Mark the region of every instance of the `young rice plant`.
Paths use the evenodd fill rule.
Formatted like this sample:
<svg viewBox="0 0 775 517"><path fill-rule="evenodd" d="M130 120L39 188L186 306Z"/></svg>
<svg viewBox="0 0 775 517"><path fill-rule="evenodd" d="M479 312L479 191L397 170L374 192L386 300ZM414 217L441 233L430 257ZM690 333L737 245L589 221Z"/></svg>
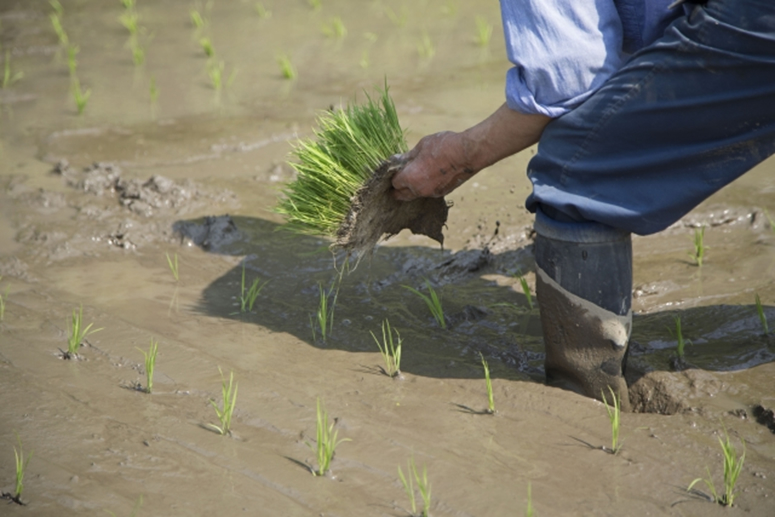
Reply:
<svg viewBox="0 0 775 517"><path fill-rule="evenodd" d="M103 329L101 328L92 330L93 323L91 323L85 327L83 325L83 309L81 304L78 310L73 309L72 318L70 324L70 335L68 339L68 350L62 355L66 359L72 359L77 357L79 349L86 337L90 334L98 332Z"/></svg>
<svg viewBox="0 0 775 517"><path fill-rule="evenodd" d="M11 63L10 50L6 50L5 55L4 69L3 78L1 86L4 89L10 86L14 83L22 79L24 74L20 71L13 72L11 68Z"/></svg>
<svg viewBox="0 0 775 517"><path fill-rule="evenodd" d="M19 446L18 452L14 445L15 465L15 486L13 495L10 499L18 504L22 505L21 497L23 490L23 482L25 471L32 456L32 454L28 455L26 459L25 459L21 441L17 435Z"/></svg>
<svg viewBox="0 0 775 517"><path fill-rule="evenodd" d="M305 444L316 454L317 465L317 469L310 469L314 476L324 476L328 471L336 449L341 443L352 440L345 438L337 441L338 435L338 430L334 430L335 422L328 423L328 415L319 398L317 399L316 420L316 442L314 446L309 442Z"/></svg>
<svg viewBox="0 0 775 517"><path fill-rule="evenodd" d="M71 88L73 96L77 109L78 115L81 115L84 111L90 97L91 93L91 89L82 90L79 79L73 74Z"/></svg>
<svg viewBox="0 0 775 517"><path fill-rule="evenodd" d="M372 331L371 334L377 345L383 358L385 366L382 370L387 375L392 378L401 375L400 367L402 350L402 339L397 329L391 328L389 321L385 319L382 324L382 343ZM395 332L395 342L393 336L393 332Z"/></svg>
<svg viewBox="0 0 775 517"><path fill-rule="evenodd" d="M283 54L277 57L277 61L280 68L281 74L285 79L292 80L296 79L297 75L296 70L290 59L287 55Z"/></svg>
<svg viewBox="0 0 775 517"><path fill-rule="evenodd" d="M604 448L602 449L612 454L617 454L621 447L619 440L620 426L620 414L621 414L619 397L610 386L608 388L614 403L610 407L607 401L604 392L601 392L602 400L606 408L611 426L612 436L612 444L610 449Z"/></svg>
<svg viewBox="0 0 775 517"><path fill-rule="evenodd" d="M4 319L5 305L8 294L10 288L8 287L7 287L5 292L4 293L0 293L0 321L1 323ZM2 276L0 276L0 281L2 280Z"/></svg>
<svg viewBox="0 0 775 517"><path fill-rule="evenodd" d="M409 286L403 285L403 287L420 297L426 304L434 318L442 329L446 329L446 322L440 298L427 279L425 279L425 283L428 289L430 295L427 295Z"/></svg>
<svg viewBox="0 0 775 517"><path fill-rule="evenodd" d="M526 517L534 517L534 510L532 502L531 485L532 484L528 483L528 487L527 504L525 514Z"/></svg>
<svg viewBox="0 0 775 517"><path fill-rule="evenodd" d="M739 458L726 430L725 431L725 440L718 438L724 458L724 468L723 472L724 482L724 493L719 495L712 480L709 468L707 468L708 478L697 478L688 486L687 491L690 491L694 485L700 481L704 482L711 492L712 497L714 501L724 506L732 506L735 498L736 498L735 487L743 466L745 459L745 445L743 441L744 448L743 453Z"/></svg>
<svg viewBox="0 0 775 517"><path fill-rule="evenodd" d="M153 376L155 367L155 363L158 351L158 342L151 337L150 347L148 352L138 348L144 355L144 359L146 376L147 381L145 390L148 394L152 393L153 383Z"/></svg>
<svg viewBox="0 0 775 517"><path fill-rule="evenodd" d="M684 339L682 332L682 327L681 320L680 316L675 316L673 317L675 324L675 333L677 341L676 354L679 359L684 359L684 351L686 344L691 344L691 341Z"/></svg>
<svg viewBox="0 0 775 517"><path fill-rule="evenodd" d="M767 318L764 312L763 306L760 299L760 298L757 292L755 295L755 301L757 313L763 329L765 335L769 334L769 330L768 325ZM2 320L2 312L0 312L0 320ZM0 302L2 300L0 296Z"/></svg>
<svg viewBox="0 0 775 517"><path fill-rule="evenodd" d="M695 262L698 267L702 267L704 255L708 247L704 246L704 241L705 225L700 228L694 230L693 242L694 248L694 252L690 252L689 254Z"/></svg>
<svg viewBox="0 0 775 517"><path fill-rule="evenodd" d="M256 300L261 291L270 280L266 280L262 285L259 278L255 279L249 288L246 288L245 277L245 264L243 263L242 271L240 300L241 312L252 311Z"/></svg>
<svg viewBox="0 0 775 517"><path fill-rule="evenodd" d="M490 414L495 414L495 409L494 400L492 384L490 376L490 372L488 364L484 357L482 353L479 353L484 371L486 383L488 398L488 409L485 411Z"/></svg>
<svg viewBox="0 0 775 517"><path fill-rule="evenodd" d="M336 303L338 296L338 287L335 292L333 286L328 292L323 288L322 283L319 283L319 302L316 317L317 327L320 332L323 341L325 342L332 332L334 321L334 314ZM313 336L313 341L316 339L315 324L312 322ZM333 292L333 300L331 297Z"/></svg>
<svg viewBox="0 0 775 517"><path fill-rule="evenodd" d="M223 436L230 433L232 417L236 402L238 383L234 383L234 376L232 370L227 383L225 376L219 366L219 371L222 381L222 406L221 410L213 400L209 401L214 408L221 425L207 424L213 429Z"/></svg>
<svg viewBox="0 0 775 517"><path fill-rule="evenodd" d="M170 253L165 253L167 261L169 268L172 273L175 280L177 283L179 280L179 267L178 256L176 252L171 258Z"/></svg>
<svg viewBox="0 0 775 517"><path fill-rule="evenodd" d="M531 310L534 308L531 291L527 281L519 270L518 272L513 275L518 279L524 295L528 304L529 309Z"/></svg>
<svg viewBox="0 0 775 517"><path fill-rule="evenodd" d="M412 516L423 517L428 517L429 513L431 498L431 487L427 475L427 468L423 466L422 477L418 472L412 456L408 462L408 470L405 476L399 464L398 469L399 477L403 485L411 504ZM423 509L418 516L414 488L415 482L420 493L423 504Z"/></svg>
<svg viewBox="0 0 775 517"><path fill-rule="evenodd" d="M315 138L298 142L292 152L295 162L291 164L298 174L296 179L283 190L285 196L274 210L284 215L287 222L284 228L295 233L335 237L337 230L350 209L352 197L382 163L395 154L406 152L407 146L393 102L385 85L378 100L367 95L367 102L362 105L351 105L335 110L322 112L317 119L318 128L315 132Z"/></svg>
<svg viewBox="0 0 775 517"><path fill-rule="evenodd" d="M492 35L493 27L484 17L480 16L476 16L476 34L474 40L475 44L481 47L486 47L489 45Z"/></svg>

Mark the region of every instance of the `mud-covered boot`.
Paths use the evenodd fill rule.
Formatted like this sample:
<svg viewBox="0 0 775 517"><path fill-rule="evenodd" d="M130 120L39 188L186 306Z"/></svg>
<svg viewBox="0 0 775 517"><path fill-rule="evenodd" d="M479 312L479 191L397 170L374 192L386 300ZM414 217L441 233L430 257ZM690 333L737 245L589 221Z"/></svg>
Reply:
<svg viewBox="0 0 775 517"><path fill-rule="evenodd" d="M539 210L536 215L535 230L536 287L546 351L545 369L548 383L599 399L604 396L612 403L609 387L619 396L622 410L630 411L630 404L627 386L623 374L631 329L632 247L629 233L596 223L557 222Z"/></svg>

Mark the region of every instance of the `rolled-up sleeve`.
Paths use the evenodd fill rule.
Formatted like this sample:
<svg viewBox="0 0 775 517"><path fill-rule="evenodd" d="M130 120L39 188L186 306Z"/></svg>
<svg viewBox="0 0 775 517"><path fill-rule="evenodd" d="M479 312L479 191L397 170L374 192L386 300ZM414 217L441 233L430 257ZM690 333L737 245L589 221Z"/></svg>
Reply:
<svg viewBox="0 0 775 517"><path fill-rule="evenodd" d="M527 114L542 114L551 117L558 117L575 108L603 84L622 64L627 56L622 51L622 25L613 0L500 0L508 58L514 65L506 74L506 97L508 106L512 109Z"/></svg>

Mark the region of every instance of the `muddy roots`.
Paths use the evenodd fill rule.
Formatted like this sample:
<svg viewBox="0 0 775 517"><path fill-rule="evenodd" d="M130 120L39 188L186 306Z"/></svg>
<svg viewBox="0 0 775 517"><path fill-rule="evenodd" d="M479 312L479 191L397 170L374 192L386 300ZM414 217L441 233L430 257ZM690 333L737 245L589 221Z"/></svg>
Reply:
<svg viewBox="0 0 775 517"><path fill-rule="evenodd" d="M353 197L350 209L337 232L334 246L346 250L350 255L361 256L371 254L375 246L383 237L387 239L405 229L409 229L415 234L425 235L443 245L444 237L441 231L446 222L450 205L442 198L419 198L408 202L396 201L391 194L392 187L391 178L403 167L403 161L391 160L382 164L375 172L369 181L360 188Z"/></svg>

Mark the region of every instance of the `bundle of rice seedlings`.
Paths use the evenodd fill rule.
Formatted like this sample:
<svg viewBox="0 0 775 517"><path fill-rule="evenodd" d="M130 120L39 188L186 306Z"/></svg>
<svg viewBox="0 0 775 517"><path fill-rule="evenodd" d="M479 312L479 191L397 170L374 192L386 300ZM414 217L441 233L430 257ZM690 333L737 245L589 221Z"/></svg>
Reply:
<svg viewBox="0 0 775 517"><path fill-rule="evenodd" d="M396 202L390 194L392 177L403 165L395 156L407 152L407 147L404 132L400 125L394 104L385 85L377 100L366 94L367 102L361 105L352 104L340 109L325 111L319 115L313 138L299 141L293 150L291 166L297 171L297 178L283 189L284 197L275 210L286 217L285 229L295 233L328 237L335 240L334 245L351 252L371 251L383 234L394 235L404 228L430 236L441 243L443 239L441 228L446 220L447 206L443 199L422 199L409 202Z"/></svg>

